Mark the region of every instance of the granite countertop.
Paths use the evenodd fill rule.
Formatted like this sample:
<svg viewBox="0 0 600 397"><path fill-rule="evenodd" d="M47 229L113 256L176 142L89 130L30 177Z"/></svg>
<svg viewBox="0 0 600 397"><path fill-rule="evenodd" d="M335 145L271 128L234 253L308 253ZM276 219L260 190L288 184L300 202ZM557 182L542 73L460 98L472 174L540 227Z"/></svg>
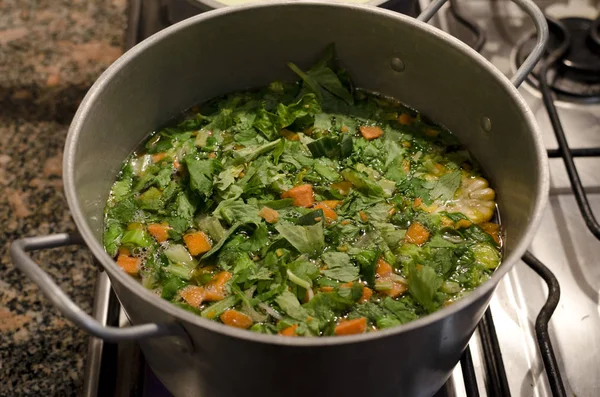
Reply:
<svg viewBox="0 0 600 397"><path fill-rule="evenodd" d="M63 193L62 174L62 151L69 123L79 103L97 76L122 53L126 24L127 0L0 0L0 186L3 193L0 197L0 241L2 250L0 255L0 396L40 395L61 396L81 394L88 337L61 316L43 296L37 287L12 265L8 252L9 243L18 237L43 235L75 230ZM82 309L91 313L96 271L91 262L90 254L83 248L72 247L41 252L34 255L41 265Z"/></svg>

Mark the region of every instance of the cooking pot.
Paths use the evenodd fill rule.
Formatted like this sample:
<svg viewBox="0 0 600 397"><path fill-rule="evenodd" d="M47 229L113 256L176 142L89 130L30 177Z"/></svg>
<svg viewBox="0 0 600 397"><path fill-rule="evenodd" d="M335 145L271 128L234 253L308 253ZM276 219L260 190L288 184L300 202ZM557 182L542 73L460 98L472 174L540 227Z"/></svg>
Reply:
<svg viewBox="0 0 600 397"><path fill-rule="evenodd" d="M282 2L227 8L196 16L159 32L124 54L98 80L85 97L71 125L64 153L64 182L67 200L80 235L62 234L18 240L10 247L13 260L69 319L89 333L109 341L137 340L147 361L163 384L176 396L238 397L244 395L279 396L426 396L434 394L447 380L488 304L496 285L524 253L538 224L548 193L547 155L532 114L513 85L519 85L543 52L548 30L542 14L530 0L514 1L535 19L539 37L536 49L511 81L464 43L425 23L445 1L437 0L416 19L374 7L316 2ZM462 300L435 313L405 325L366 334L340 337L294 338L257 334L204 319L157 297L121 270L102 247L103 209L112 184L124 160L147 134L194 104L233 91L265 85L275 79L295 79L285 65L289 60L303 67L309 66L328 43L335 42L339 60L355 79L356 86L396 97L451 129L481 163L495 190L505 233L504 262L490 279ZM104 327L77 307L25 252L84 242L109 276L114 289L133 326L126 328Z"/></svg>
<svg viewBox="0 0 600 397"><path fill-rule="evenodd" d="M177 20L177 18L192 10L204 12L225 7L229 7L233 6L225 3L226 0L166 0L165 3L169 14ZM401 9L413 11L415 6L404 0L331 0L335 2L353 3L378 7L395 10ZM255 0L252 2L265 2L270 2L270 0ZM246 3L240 3L241 5Z"/></svg>

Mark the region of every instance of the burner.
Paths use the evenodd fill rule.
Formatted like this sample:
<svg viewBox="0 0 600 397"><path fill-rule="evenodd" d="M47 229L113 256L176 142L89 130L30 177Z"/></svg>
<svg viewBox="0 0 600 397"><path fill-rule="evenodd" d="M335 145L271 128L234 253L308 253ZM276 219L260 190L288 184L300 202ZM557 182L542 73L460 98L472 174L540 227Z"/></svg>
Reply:
<svg viewBox="0 0 600 397"><path fill-rule="evenodd" d="M600 102L600 18L595 21L583 18L571 17L557 21L547 17L550 33L550 39L547 50L547 55L558 48L565 40L569 42L569 48L564 56L552 66L548 75L549 85L561 100L584 102ZM535 44L535 37L529 37L520 44L517 50L516 59L517 65L521 65L531 51ZM528 80L533 86L538 87L538 78L543 59L534 69Z"/></svg>

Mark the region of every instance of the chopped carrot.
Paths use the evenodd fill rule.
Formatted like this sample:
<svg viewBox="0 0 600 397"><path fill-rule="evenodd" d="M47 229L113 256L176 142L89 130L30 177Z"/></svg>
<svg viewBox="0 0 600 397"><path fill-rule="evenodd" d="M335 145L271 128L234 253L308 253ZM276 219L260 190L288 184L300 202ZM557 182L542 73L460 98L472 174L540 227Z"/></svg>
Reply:
<svg viewBox="0 0 600 397"><path fill-rule="evenodd" d="M497 244L500 244L500 225L491 222L487 222L480 225L480 227L488 234L492 237Z"/></svg>
<svg viewBox="0 0 600 397"><path fill-rule="evenodd" d="M365 212L361 210L360 212L359 210L359 215L361 219L363 222L367 222L369 218L368 219L368 215Z"/></svg>
<svg viewBox="0 0 600 397"><path fill-rule="evenodd" d="M377 261L376 274L380 277L385 277L390 276L393 271L392 265L388 264L382 257Z"/></svg>
<svg viewBox="0 0 600 397"><path fill-rule="evenodd" d="M349 192L352 187L352 183L348 181L344 181L342 182L332 183L331 187L337 190L340 194L344 195L348 195Z"/></svg>
<svg viewBox="0 0 600 397"><path fill-rule="evenodd" d="M169 237L168 231L170 228L168 224L164 222L160 224L152 224L148 225L148 231L158 242L162 242L166 241Z"/></svg>
<svg viewBox="0 0 600 397"><path fill-rule="evenodd" d="M135 275L138 273L141 263L141 259L135 257L119 254L116 263L120 267L127 273L131 275Z"/></svg>
<svg viewBox="0 0 600 397"><path fill-rule="evenodd" d="M154 163L158 163L163 160L166 156L167 155L163 152L159 153L157 153L153 155L152 154L152 159Z"/></svg>
<svg viewBox="0 0 600 397"><path fill-rule="evenodd" d="M341 130L341 132L345 133L349 131L349 128L345 125L343 125L340 130Z"/></svg>
<svg viewBox="0 0 600 397"><path fill-rule="evenodd" d="M467 228L471 226L472 224L472 222L468 220L464 219L461 219L455 223L455 227L456 229Z"/></svg>
<svg viewBox="0 0 600 397"><path fill-rule="evenodd" d="M303 185L297 186L285 192L281 196L281 198L293 198L293 206L307 207L311 207L314 203L314 198L312 186L309 184L305 184Z"/></svg>
<svg viewBox="0 0 600 397"><path fill-rule="evenodd" d="M343 288L351 288L353 284L353 282L346 282L348 283L341 284L340 287Z"/></svg>
<svg viewBox="0 0 600 397"><path fill-rule="evenodd" d="M342 225L347 225L351 223L351 221L347 219L339 223Z"/></svg>
<svg viewBox="0 0 600 397"><path fill-rule="evenodd" d="M401 164L402 168L405 173L409 173L411 168L410 161L406 159L403 159Z"/></svg>
<svg viewBox="0 0 600 397"><path fill-rule="evenodd" d="M205 296L205 289L202 287L190 285L182 289L179 293L186 303L187 303L191 306L195 307L199 307L203 303Z"/></svg>
<svg viewBox="0 0 600 397"><path fill-rule="evenodd" d="M280 132L280 135L288 140L295 141L299 141L299 136L297 133L290 131L286 129L282 129Z"/></svg>
<svg viewBox="0 0 600 397"><path fill-rule="evenodd" d="M212 278L210 282L205 285L205 301L217 301L221 300L225 298L225 285L232 277L231 273L226 271L222 271L217 274Z"/></svg>
<svg viewBox="0 0 600 397"><path fill-rule="evenodd" d="M223 323L227 325L239 328L246 329L252 326L253 322L252 318L249 316L236 310L230 309L221 314L220 318Z"/></svg>
<svg viewBox="0 0 600 397"><path fill-rule="evenodd" d="M388 216L390 216L390 217L394 215L397 211L396 207L391 207L389 211L388 209Z"/></svg>
<svg viewBox="0 0 600 397"><path fill-rule="evenodd" d="M217 155L213 152L212 152L208 154L208 158L213 159L217 157Z"/></svg>
<svg viewBox="0 0 600 397"><path fill-rule="evenodd" d="M376 126L361 126L359 129L361 134L365 139L370 140L375 139L383 135L385 133L384 132L380 127Z"/></svg>
<svg viewBox="0 0 600 397"><path fill-rule="evenodd" d="M348 320L343 320L338 323L334 330L335 335L345 335L360 334L365 332L367 328L367 321L366 317L356 318L358 319Z"/></svg>
<svg viewBox="0 0 600 397"><path fill-rule="evenodd" d="M334 288L330 286L324 286L320 287L320 289L322 292L330 292L334 290Z"/></svg>
<svg viewBox="0 0 600 397"><path fill-rule="evenodd" d="M397 120L400 124L404 125L408 125L412 124L413 120L414 120L413 117L406 113L402 113L398 118Z"/></svg>
<svg viewBox="0 0 600 397"><path fill-rule="evenodd" d="M367 302L372 296L373 295L373 291L368 287L364 287L363 290L362 294L358 302Z"/></svg>
<svg viewBox="0 0 600 397"><path fill-rule="evenodd" d="M180 168L180 164L177 158L174 158L173 163L173 167L177 170L181 169Z"/></svg>
<svg viewBox="0 0 600 397"><path fill-rule="evenodd" d="M424 134L429 137L437 137L440 133L440 131L432 128L428 128L424 130Z"/></svg>
<svg viewBox="0 0 600 397"><path fill-rule="evenodd" d="M418 222L413 222L409 227L406 233L406 241L415 244L420 245L426 242L429 238L430 233L423 225Z"/></svg>
<svg viewBox="0 0 600 397"><path fill-rule="evenodd" d="M298 327L298 324L294 324L286 328L279 332L279 335L291 337L295 337L296 336L295 332Z"/></svg>
<svg viewBox="0 0 600 397"><path fill-rule="evenodd" d="M266 222L271 223L275 223L279 220L279 215L278 211L275 210L268 207L264 207L259 211L258 215L263 218Z"/></svg>
<svg viewBox="0 0 600 397"><path fill-rule="evenodd" d="M209 239L207 235L201 231L189 233L183 236L184 241L191 255L194 256L207 252L211 249L211 244Z"/></svg>
<svg viewBox="0 0 600 397"><path fill-rule="evenodd" d="M334 209L338 206L342 204L344 202L341 200L325 200L321 202L321 203L327 206L332 209Z"/></svg>
<svg viewBox="0 0 600 397"><path fill-rule="evenodd" d="M337 219L337 215L335 211L330 207L323 202L321 202L316 204L313 208L316 209L321 209L327 221L329 222L333 221Z"/></svg>
<svg viewBox="0 0 600 397"><path fill-rule="evenodd" d="M392 288L389 290L381 291L381 294L382 293L393 298L400 296L408 290L408 287L404 283L393 281L392 284Z"/></svg>
<svg viewBox="0 0 600 397"><path fill-rule="evenodd" d="M118 250L119 255L123 255L128 256L130 255L130 251L129 248L125 247L126 246L121 246Z"/></svg>
<svg viewBox="0 0 600 397"><path fill-rule="evenodd" d="M422 199L421 197L417 197L414 201L413 205L413 209L418 209L423 203Z"/></svg>

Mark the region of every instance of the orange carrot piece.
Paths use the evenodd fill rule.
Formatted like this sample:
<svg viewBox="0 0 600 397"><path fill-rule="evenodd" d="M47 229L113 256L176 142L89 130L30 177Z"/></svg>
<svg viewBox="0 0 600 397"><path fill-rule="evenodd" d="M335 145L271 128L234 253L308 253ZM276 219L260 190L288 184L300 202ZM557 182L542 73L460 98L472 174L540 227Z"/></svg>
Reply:
<svg viewBox="0 0 600 397"><path fill-rule="evenodd" d="M205 297L204 297L206 301L217 301L221 300L225 298L225 286L227 282L232 278L232 274L226 271L222 271L217 274L212 278L210 282L206 284L205 289Z"/></svg>
<svg viewBox="0 0 600 397"><path fill-rule="evenodd" d="M344 202L341 200L323 200L325 201L321 201L321 203L327 206L332 209L334 209L338 206L342 204Z"/></svg>
<svg viewBox="0 0 600 397"><path fill-rule="evenodd" d="M467 228L471 226L472 224L472 222L468 220L464 219L461 219L455 223L455 228L458 229Z"/></svg>
<svg viewBox="0 0 600 397"><path fill-rule="evenodd" d="M322 292L330 292L334 290L334 288L330 286L324 286L320 287L320 289Z"/></svg>
<svg viewBox="0 0 600 397"><path fill-rule="evenodd" d="M162 242L166 241L169 237L168 231L170 228L168 224L164 222L160 224L152 224L148 225L148 231L158 242Z"/></svg>
<svg viewBox="0 0 600 397"><path fill-rule="evenodd" d="M177 158L176 157L173 161L173 167L177 170L181 169L180 168L180 164Z"/></svg>
<svg viewBox="0 0 600 397"><path fill-rule="evenodd" d="M363 222L367 222L369 218L368 219L368 215L365 212L361 210L360 212L359 210L359 215L361 219Z"/></svg>
<svg viewBox="0 0 600 397"><path fill-rule="evenodd" d="M252 326L253 322L252 318L249 316L236 310L230 309L222 313L220 317L221 321L225 324L231 326L239 328L246 329Z"/></svg>
<svg viewBox="0 0 600 397"><path fill-rule="evenodd" d="M298 134L286 129L282 129L280 132L280 135L288 140L295 141L299 141L299 136Z"/></svg>
<svg viewBox="0 0 600 397"><path fill-rule="evenodd" d="M413 205L413 209L417 209L420 208L423 203L422 198L420 197L418 197L414 200Z"/></svg>
<svg viewBox="0 0 600 397"><path fill-rule="evenodd" d="M334 183L330 186L338 191L339 193L343 195L347 195L352 187L352 183L348 181L342 181L344 182L340 182Z"/></svg>
<svg viewBox="0 0 600 397"><path fill-rule="evenodd" d="M130 255L130 251L129 248L125 247L126 246L121 246L118 250L118 254L121 255L129 256Z"/></svg>
<svg viewBox="0 0 600 397"><path fill-rule="evenodd" d="M383 135L385 133L384 132L380 127L376 126L361 126L359 129L361 134L365 139L370 140L375 139Z"/></svg>
<svg viewBox="0 0 600 397"><path fill-rule="evenodd" d="M497 223L488 222L480 225L481 228L488 234L492 237L497 244L500 244L500 227Z"/></svg>
<svg viewBox="0 0 600 397"><path fill-rule="evenodd" d="M373 291L368 287L364 287L363 290L362 294L358 302L367 302L372 296L373 295Z"/></svg>
<svg viewBox="0 0 600 397"><path fill-rule="evenodd" d="M208 158L213 159L217 157L216 153L212 152L208 154Z"/></svg>
<svg viewBox="0 0 600 397"><path fill-rule="evenodd" d="M424 130L424 134L429 137L437 137L440 133L440 131L432 128L428 128Z"/></svg>
<svg viewBox="0 0 600 397"><path fill-rule="evenodd" d="M138 273L141 263L141 259L135 257L119 254L116 263L120 267L127 273L131 275L135 275Z"/></svg>
<svg viewBox="0 0 600 397"><path fill-rule="evenodd" d="M401 164L402 168L405 173L409 173L411 168L410 161L406 159L403 159Z"/></svg>
<svg viewBox="0 0 600 397"><path fill-rule="evenodd" d="M272 224L277 222L279 218L279 212L275 210L268 207L264 207L259 211L258 215L264 219L267 222Z"/></svg>
<svg viewBox="0 0 600 397"><path fill-rule="evenodd" d="M201 231L189 233L183 236L184 241L191 255L194 256L207 252L211 249L211 244L209 239L207 235Z"/></svg>
<svg viewBox="0 0 600 397"><path fill-rule="evenodd" d="M186 303L187 303L191 306L195 307L199 307L203 303L205 296L205 289L202 287L190 285L182 289L179 293Z"/></svg>
<svg viewBox="0 0 600 397"><path fill-rule="evenodd" d="M294 324L286 328L279 332L279 335L290 337L294 337L296 336L295 332L298 327L298 324Z"/></svg>
<svg viewBox="0 0 600 397"><path fill-rule="evenodd" d="M348 320L343 320L338 323L334 330L335 335L345 335L360 334L365 332L367 328L367 321L366 317L356 318L358 319Z"/></svg>
<svg viewBox="0 0 600 397"><path fill-rule="evenodd" d="M409 227L406 233L406 241L415 244L420 245L426 242L429 238L430 233L423 225L417 222L413 222Z"/></svg>
<svg viewBox="0 0 600 397"><path fill-rule="evenodd" d="M381 294L382 293L393 298L400 296L408 290L408 288L404 283L393 281L392 284L392 288L389 290L381 291Z"/></svg>
<svg viewBox="0 0 600 397"><path fill-rule="evenodd" d="M386 277L391 275L393 271L392 265L388 264L382 257L378 260L376 268L376 274L380 277Z"/></svg>
<svg viewBox="0 0 600 397"><path fill-rule="evenodd" d="M309 184L305 184L303 185L297 186L281 194L281 198L293 198L293 206L307 207L311 207L314 203L314 198L312 186Z"/></svg>
<svg viewBox="0 0 600 397"><path fill-rule="evenodd" d="M321 209L327 221L329 222L333 221L337 219L337 215L335 211L333 209L322 202L321 202L312 207L315 209Z"/></svg>
<svg viewBox="0 0 600 397"><path fill-rule="evenodd" d="M408 125L412 124L413 120L413 117L406 113L402 113L398 118L397 120L400 124L404 125Z"/></svg>
<svg viewBox="0 0 600 397"><path fill-rule="evenodd" d="M154 163L158 163L163 160L166 156L167 155L163 152L159 153L157 153L153 155L152 154L152 159Z"/></svg>

